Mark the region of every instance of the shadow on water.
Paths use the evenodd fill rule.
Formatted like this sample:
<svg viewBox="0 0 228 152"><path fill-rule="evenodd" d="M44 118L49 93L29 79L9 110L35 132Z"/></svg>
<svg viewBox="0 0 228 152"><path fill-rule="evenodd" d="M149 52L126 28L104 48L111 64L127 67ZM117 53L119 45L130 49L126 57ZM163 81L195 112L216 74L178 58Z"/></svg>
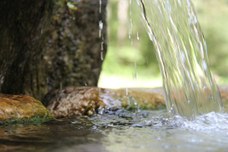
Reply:
<svg viewBox="0 0 228 152"><path fill-rule="evenodd" d="M82 150L84 146L90 151L89 149L94 146L99 145L99 140L102 135L90 129L92 125L90 121L83 118L76 120L72 124L70 120L58 120L44 124L40 125L18 125L2 127L0 129L1 138L0 141L0 151L35 151L39 152L54 151L63 151L61 150L71 151L67 149L72 147L73 152L74 150L78 151ZM96 149L99 150L99 148Z"/></svg>
<svg viewBox="0 0 228 152"><path fill-rule="evenodd" d="M155 111L129 111L120 109L118 110L106 110L101 112L103 113L89 118L85 117L60 120L57 120L40 125L24 125L2 126L0 129L0 151L3 152L9 151L26 152L61 152L59 151L73 152L77 151L84 152L120 152L124 151L129 152L141 152L158 151L156 152L169 151L173 152L182 151L226 151L228 143L228 115L226 114L210 113L206 115L199 117L194 121L189 121L177 116L169 118L165 110Z"/></svg>

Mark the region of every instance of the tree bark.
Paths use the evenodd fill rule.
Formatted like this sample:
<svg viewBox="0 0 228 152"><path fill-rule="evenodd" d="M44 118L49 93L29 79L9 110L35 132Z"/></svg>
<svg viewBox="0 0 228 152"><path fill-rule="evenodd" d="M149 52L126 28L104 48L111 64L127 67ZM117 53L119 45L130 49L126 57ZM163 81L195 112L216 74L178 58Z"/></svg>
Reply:
<svg viewBox="0 0 228 152"><path fill-rule="evenodd" d="M49 8L51 2L44 0L35 0L31 2L30 0L11 0L13 1L2 0L0 3L0 16L1 20L0 25L0 31L1 35L0 44L0 80L1 92L10 93L19 93L23 92L24 85L25 67L29 61L32 56L40 51L40 47L39 45L42 41L42 36L40 31L45 23L45 16L49 16L47 10L52 10Z"/></svg>
<svg viewBox="0 0 228 152"><path fill-rule="evenodd" d="M105 56L107 46L106 37L106 9L107 0L102 0L102 4L100 8L100 0L83 0L79 1L71 0L57 0L53 1L49 0L15 0L11 1L3 0L0 3L0 31L1 35L0 44L0 90L2 93L15 94L20 94L24 93L32 95L38 98L42 98L50 90L68 86L96 86L97 84L102 64L101 56Z"/></svg>

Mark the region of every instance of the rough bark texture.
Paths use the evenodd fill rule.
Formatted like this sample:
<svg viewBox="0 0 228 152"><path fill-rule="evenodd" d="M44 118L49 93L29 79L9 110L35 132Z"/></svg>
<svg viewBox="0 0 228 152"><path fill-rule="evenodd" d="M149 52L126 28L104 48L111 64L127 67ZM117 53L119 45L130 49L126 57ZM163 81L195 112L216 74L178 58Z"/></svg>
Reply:
<svg viewBox="0 0 228 152"><path fill-rule="evenodd" d="M0 16L1 20L0 25L0 35L1 33L0 42L0 84L1 92L12 93L21 93L24 91L25 69L26 65L30 64L29 60L38 53L39 53L41 49L40 47L43 39L40 31L45 25L45 19L48 15L47 10L52 10L48 7L51 6L51 2L44 0L32 0L34 1L26 0L14 0L10 1L6 0L1 0L0 5Z"/></svg>
<svg viewBox="0 0 228 152"><path fill-rule="evenodd" d="M79 1L73 0L32 0L15 0L11 1L5 0L0 1L0 31L1 35L0 42L0 92L13 94L22 93L27 93L41 99L50 90L68 86L96 86L98 81L102 63L101 54L105 55L106 49L106 32L105 11L107 0L102 0L102 6L99 5L100 0L83 0ZM103 29L99 35L99 21L103 22Z"/></svg>

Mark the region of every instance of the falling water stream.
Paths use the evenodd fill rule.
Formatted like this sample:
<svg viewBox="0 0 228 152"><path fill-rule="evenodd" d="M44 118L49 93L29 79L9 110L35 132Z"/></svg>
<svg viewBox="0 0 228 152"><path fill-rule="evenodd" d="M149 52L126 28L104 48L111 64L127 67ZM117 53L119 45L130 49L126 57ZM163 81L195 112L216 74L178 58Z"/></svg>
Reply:
<svg viewBox="0 0 228 152"><path fill-rule="evenodd" d="M99 25L99 37L101 40L100 46L101 44L100 48L101 46L100 58L103 62L104 58L104 37L103 33L104 27L104 23L102 19L102 16L101 19L100 18L98 25L99 23L98 27ZM101 17L103 12L102 7L103 3L102 0L99 0L99 14Z"/></svg>
<svg viewBox="0 0 228 152"><path fill-rule="evenodd" d="M148 34L156 49L156 53L159 63L163 78L163 84L166 96L166 104L169 112L190 118L194 118L199 115L214 111L217 112L221 112L223 108L219 92L215 83L212 78L208 65L207 52L207 47L202 33L192 4L190 0L137 0L138 5L141 7L143 17L146 25Z"/></svg>

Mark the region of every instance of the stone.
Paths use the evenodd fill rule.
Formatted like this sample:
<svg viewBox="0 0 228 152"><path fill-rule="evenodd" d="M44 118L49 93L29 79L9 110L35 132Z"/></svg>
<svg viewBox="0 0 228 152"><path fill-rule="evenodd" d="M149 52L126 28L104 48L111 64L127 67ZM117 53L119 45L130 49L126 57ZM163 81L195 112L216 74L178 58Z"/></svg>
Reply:
<svg viewBox="0 0 228 152"><path fill-rule="evenodd" d="M137 101L137 107L144 109L148 109L153 110L165 107L164 99L162 95L162 92L155 89L150 91L141 90L135 89L129 89L127 95L125 89L111 90L113 89L105 89L93 87L68 87L61 90L56 90L48 93L42 101L43 103L52 114L55 118L59 118L85 115L90 116L98 112L99 109L106 108L122 108L120 107L132 109L136 108L133 102L133 106L129 103L132 101Z"/></svg>
<svg viewBox="0 0 228 152"><path fill-rule="evenodd" d="M52 118L53 118L49 111L43 106L41 102L37 100L30 96L24 95L7 95L1 94L0 97L0 122L4 124L5 123L22 122L41 122L46 121Z"/></svg>
<svg viewBox="0 0 228 152"><path fill-rule="evenodd" d="M162 89L136 89L130 88L132 89L102 89L102 93L100 94L102 101L107 105L114 105L114 103L109 103L112 102L120 102L121 107L129 109L133 109L137 108L144 109L155 110L166 107L165 106L165 102ZM112 99L107 100L107 98L103 98L108 96Z"/></svg>
<svg viewBox="0 0 228 152"><path fill-rule="evenodd" d="M163 108L165 108L165 104L164 93L162 88L150 89L108 89L93 87L68 87L61 90L56 90L48 93L42 101L47 108L53 114L55 118L71 117L76 116L84 116L82 115L90 116L96 113L103 108L125 108L130 110L138 108L142 109L153 110L157 110ZM228 111L228 104L226 104L228 101L228 87L222 86L220 88L221 95L224 105L226 111Z"/></svg>
<svg viewBox="0 0 228 152"><path fill-rule="evenodd" d="M104 106L104 104L99 95L99 89L97 88L83 87L75 88L77 87L67 87L67 88L60 90L56 90L48 93L43 100L44 105L46 106L48 110L52 113L55 118L62 118L66 117L79 116L86 115L90 116L96 113L96 110Z"/></svg>

